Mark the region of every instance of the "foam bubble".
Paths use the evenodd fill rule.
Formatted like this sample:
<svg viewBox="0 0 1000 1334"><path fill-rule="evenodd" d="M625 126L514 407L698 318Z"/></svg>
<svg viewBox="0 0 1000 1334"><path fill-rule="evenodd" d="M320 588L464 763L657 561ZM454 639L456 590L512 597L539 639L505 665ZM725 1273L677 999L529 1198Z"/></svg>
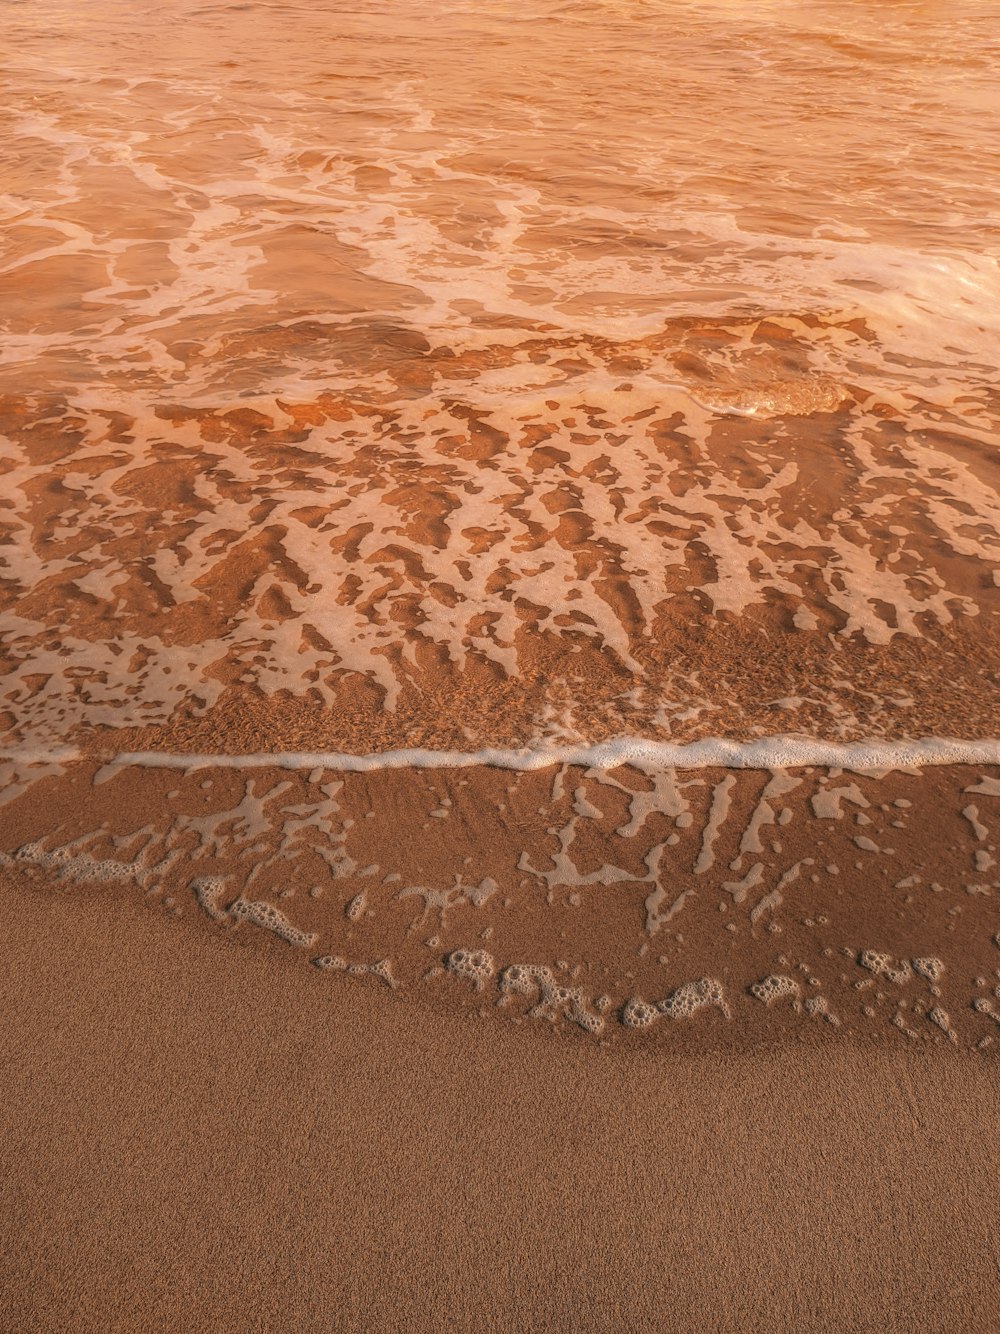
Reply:
<svg viewBox="0 0 1000 1334"><path fill-rule="evenodd" d="M911 979L912 971L910 963L906 959L895 961L889 955L873 949L865 949L860 953L858 961L868 971L897 985L903 985Z"/></svg>
<svg viewBox="0 0 1000 1334"><path fill-rule="evenodd" d="M557 981L550 967L540 964L516 963L505 968L499 978L501 994L514 993L534 998L535 1003L529 1013L531 1017L553 1020L561 1015L586 1031L595 1034L602 1032L604 1025L603 1018L589 1009L581 989L568 987Z"/></svg>
<svg viewBox="0 0 1000 1334"><path fill-rule="evenodd" d="M834 1027L839 1027L841 1022L839 1018L829 1010L827 999L822 996L811 996L804 1001L804 1009L808 1016L815 1018L820 1018Z"/></svg>
<svg viewBox="0 0 1000 1334"><path fill-rule="evenodd" d="M727 1020L732 1016L725 998L722 984L714 978L704 977L697 980L684 983L659 1003L657 1007L661 1014L671 1019L680 1019L689 1018L703 1008L717 1008Z"/></svg>
<svg viewBox="0 0 1000 1334"><path fill-rule="evenodd" d="M801 990L799 984L792 978L786 975L771 974L752 984L749 989L754 997L769 1007L776 1001L787 997L796 1011L801 1008L800 1001Z"/></svg>
<svg viewBox="0 0 1000 1334"><path fill-rule="evenodd" d="M914 958L911 961L913 969L921 976L935 984L939 982L945 971L945 966L939 958L927 956Z"/></svg>
<svg viewBox="0 0 1000 1334"><path fill-rule="evenodd" d="M358 921L363 915L367 906L367 899L365 891L363 889L349 901L345 908L345 915L349 921L354 922Z"/></svg>
<svg viewBox="0 0 1000 1334"><path fill-rule="evenodd" d="M238 922L246 921L273 934L290 945L300 948L306 948L315 942L317 937L315 933L304 932L295 927L283 913L273 905L264 901L250 901L241 896L231 904L228 910L229 917Z"/></svg>
<svg viewBox="0 0 1000 1334"><path fill-rule="evenodd" d="M496 970L493 956L484 950L459 948L451 952L445 959L445 968L457 976L467 979L473 983L477 990L482 990L487 981L494 976Z"/></svg>
<svg viewBox="0 0 1000 1334"><path fill-rule="evenodd" d="M654 1021L660 1017L660 1011L658 1007L639 998L632 998L627 1001L622 1010L622 1023L628 1028L644 1029L650 1026Z"/></svg>
<svg viewBox="0 0 1000 1334"><path fill-rule="evenodd" d="M940 1006L933 1006L927 1016L930 1022L937 1026L948 1038L953 1043L958 1043L958 1035L952 1028L949 1014Z"/></svg>
<svg viewBox="0 0 1000 1334"><path fill-rule="evenodd" d="M207 915L216 920L224 920L229 914L220 907L220 899L226 888L226 881L220 877L207 877L193 881L191 887L198 905L205 911Z"/></svg>
<svg viewBox="0 0 1000 1334"><path fill-rule="evenodd" d="M372 963L351 962L340 956L322 955L312 959L313 966L324 971L340 971L352 976L373 975L392 989L396 988L399 984L392 972L391 960L386 958Z"/></svg>

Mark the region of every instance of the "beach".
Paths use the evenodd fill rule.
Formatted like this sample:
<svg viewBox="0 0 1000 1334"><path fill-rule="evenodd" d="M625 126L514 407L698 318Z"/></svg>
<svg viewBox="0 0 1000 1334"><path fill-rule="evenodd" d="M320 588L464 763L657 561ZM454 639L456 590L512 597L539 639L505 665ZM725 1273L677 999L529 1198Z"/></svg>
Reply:
<svg viewBox="0 0 1000 1334"><path fill-rule="evenodd" d="M591 1330L992 1328L996 1279L997 1067L970 1054L803 1036L725 1052L601 1051L544 1029L516 1030L492 1017L449 1012L343 977L320 989L305 969L288 971L277 949L231 946L162 920L126 900L19 895L4 885L9 909L24 915L5 939L3 1148L5 1176L3 1316L8 1329L402 1329Z"/></svg>
<svg viewBox="0 0 1000 1334"><path fill-rule="evenodd" d="M1000 1120L1000 256L997 189L1000 9L990 0L949 6L710 1L334 2L0 3L0 888L4 909L0 1322L10 1331L101 1330L993 1330L1000 1297L995 1149Z"/></svg>

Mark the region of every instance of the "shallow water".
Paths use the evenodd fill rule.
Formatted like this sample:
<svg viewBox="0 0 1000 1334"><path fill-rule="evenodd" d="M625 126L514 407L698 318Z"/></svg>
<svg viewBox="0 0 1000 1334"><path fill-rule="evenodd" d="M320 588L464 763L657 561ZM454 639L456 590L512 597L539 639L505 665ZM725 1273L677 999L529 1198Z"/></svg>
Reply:
<svg viewBox="0 0 1000 1334"><path fill-rule="evenodd" d="M57 890L141 891L158 908L335 972L481 1009L485 1004L598 1033L699 1026L715 1042L803 1022L816 1031L990 1049L1000 1017L996 863L1000 684L1000 177L1000 4L727 3L411 4L0 3L0 468L0 812L0 875Z"/></svg>
<svg viewBox="0 0 1000 1334"><path fill-rule="evenodd" d="M609 365L634 339L649 387L695 378L706 401L766 410L783 399L764 347L733 346L685 374L640 345L684 318L817 318L821 328L794 341L817 369L867 371L873 385L914 388L899 355L930 355L935 364L920 387L933 398L994 369L997 295L997 117L1000 12L994 4L912 5L722 3L518 5L337 4L5 4L5 208L10 331L3 359L17 388L42 373L49 387L147 387L185 402L213 392L290 393L349 384L383 402L405 394L385 358L422 364L419 334L440 351L431 366L440 396L448 391L440 352L519 346L524 354L476 389L510 399L544 384L615 388L625 377ZM604 340L603 354L552 346L558 337ZM855 319L869 327L878 345L842 327Z"/></svg>
<svg viewBox="0 0 1000 1334"><path fill-rule="evenodd" d="M588 767L580 763L516 772L489 765L438 769L338 767L321 761L287 768L263 755L239 766L218 756L163 764L125 755L109 764L86 760L1 774L4 796L20 791L3 809L0 876L46 893L142 897L150 909L251 948L278 950L290 966L310 967L334 1003L342 976L437 1007L497 1010L511 1020L545 1020L579 1036L739 1045L788 1032L961 1047L993 1056L1000 1023L1000 920L997 913L1000 777L973 764L877 775L802 767L769 772Z"/></svg>
<svg viewBox="0 0 1000 1334"><path fill-rule="evenodd" d="M999 594L998 219L1000 7L980 4L424 4L61 4L0 2L4 34L0 387L4 388L7 725L16 740L62 741L82 727L143 727L284 691L310 711L294 724L309 745L372 749L360 743L517 744L550 735L592 740L624 730L668 737L801 730L828 736L983 732L998 700L982 671ZM957 656L960 698L941 702L941 654ZM969 633L985 656L969 667Z"/></svg>

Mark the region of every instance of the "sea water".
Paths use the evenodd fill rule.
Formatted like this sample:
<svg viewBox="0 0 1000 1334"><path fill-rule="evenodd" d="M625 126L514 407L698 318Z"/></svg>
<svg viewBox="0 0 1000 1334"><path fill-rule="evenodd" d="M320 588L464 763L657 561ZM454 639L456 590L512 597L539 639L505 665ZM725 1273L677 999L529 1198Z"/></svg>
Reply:
<svg viewBox="0 0 1000 1334"><path fill-rule="evenodd" d="M1000 581L1000 186L1000 7L688 0L599 3L145 3L0 0L0 589L2 836L6 872L81 884L133 882L174 910L314 953L321 970L371 972L375 983L425 976L414 943L429 916L427 986L461 987L597 1033L611 1012L639 1030L661 1017L724 1021L738 1003L840 1023L844 1002L819 1000L823 958L852 958L823 985L860 990L930 983L914 966L959 932L966 1041L991 1036L993 939ZM948 1043L963 1023L935 1002L938 1018L894 1026ZM652 937L669 931L681 954L653 971ZM597 968L600 994L569 974Z"/></svg>

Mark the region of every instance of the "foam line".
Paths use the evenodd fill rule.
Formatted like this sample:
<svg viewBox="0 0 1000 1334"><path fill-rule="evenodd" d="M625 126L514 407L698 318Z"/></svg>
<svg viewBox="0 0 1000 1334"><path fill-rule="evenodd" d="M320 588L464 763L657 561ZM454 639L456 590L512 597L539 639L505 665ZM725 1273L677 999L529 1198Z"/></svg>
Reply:
<svg viewBox="0 0 1000 1334"><path fill-rule="evenodd" d="M12 753L5 757L27 763L62 763L90 758L102 759L106 766L139 766L190 770L215 767L240 768L326 769L357 772L396 768L459 768L484 766L523 771L570 764L607 770L624 765L646 770L677 768L779 769L812 766L861 771L923 768L936 765L1000 764L1000 739L927 738L912 740L868 740L840 743L790 735L781 735L746 741L711 738L680 744L626 736L594 744L540 746L520 749L490 748L467 752L413 748L365 754L334 752L289 752L242 754L183 754L149 751L96 755L66 749Z"/></svg>

